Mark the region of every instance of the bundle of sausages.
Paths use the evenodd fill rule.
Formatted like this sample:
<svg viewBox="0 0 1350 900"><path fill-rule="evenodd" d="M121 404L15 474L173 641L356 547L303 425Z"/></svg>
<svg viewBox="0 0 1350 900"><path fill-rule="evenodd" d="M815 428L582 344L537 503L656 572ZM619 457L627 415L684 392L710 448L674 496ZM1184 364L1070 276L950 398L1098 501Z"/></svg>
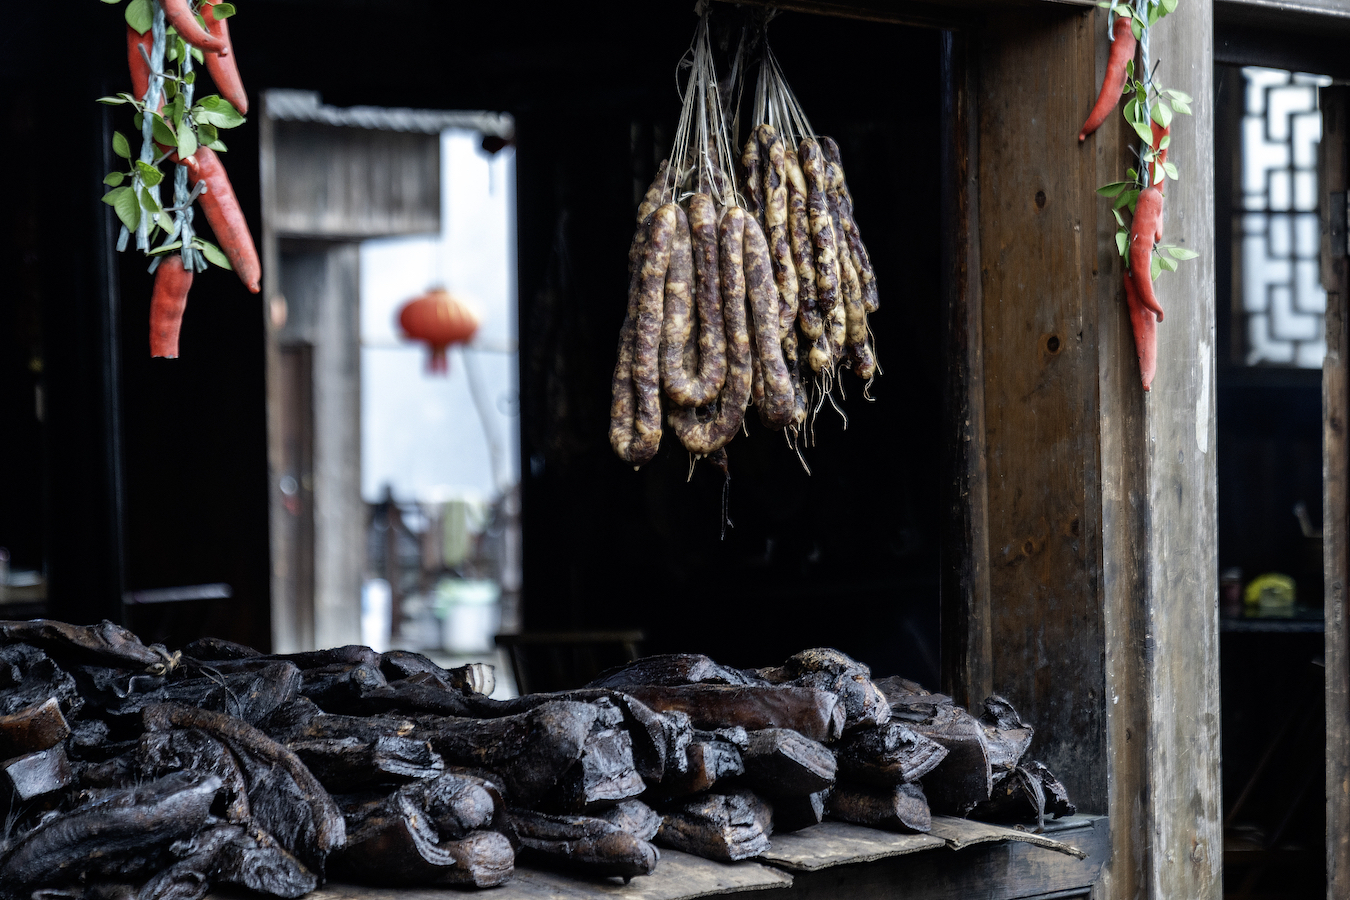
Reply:
<svg viewBox="0 0 1350 900"><path fill-rule="evenodd" d="M800 425L805 419L805 398L797 389L782 350L783 323L768 243L759 220L747 213L728 175L734 165L711 56L706 13L696 36L685 102L672 154L661 166L638 211L638 227L631 246L628 310L621 332L613 384L610 439L617 456L636 467L654 458L662 436L662 394L670 405L669 422L682 444L697 457L718 454L741 427L747 404L753 397L765 425L775 428Z"/></svg>
<svg viewBox="0 0 1350 900"><path fill-rule="evenodd" d="M877 370L867 315L878 308L875 274L858 232L836 142L814 135L766 45L757 83L754 125L741 157L740 192L726 178L735 166L711 54L706 13L700 21L680 124L671 156L661 165L637 212L638 228L631 245L628 311L621 331L613 383L610 442L618 457L637 467L654 458L661 441L663 394L670 426L684 447L696 457L712 457L725 468L724 447L742 426L746 407L753 404L764 427L786 432L789 444L799 450L809 415L832 395L838 368L844 365L869 385ZM801 360L802 348L814 377L811 384Z"/></svg>
<svg viewBox="0 0 1350 900"><path fill-rule="evenodd" d="M845 367L869 385L878 371L868 318L879 306L875 274L853 214L853 200L847 186L838 146L833 139L816 135L787 84L778 63L766 42L763 47L753 109L754 125L742 151L745 191L751 210L769 237L784 323L784 349L795 362L798 346L807 347L807 360L824 395L829 395L837 371ZM799 334L793 334L793 318Z"/></svg>

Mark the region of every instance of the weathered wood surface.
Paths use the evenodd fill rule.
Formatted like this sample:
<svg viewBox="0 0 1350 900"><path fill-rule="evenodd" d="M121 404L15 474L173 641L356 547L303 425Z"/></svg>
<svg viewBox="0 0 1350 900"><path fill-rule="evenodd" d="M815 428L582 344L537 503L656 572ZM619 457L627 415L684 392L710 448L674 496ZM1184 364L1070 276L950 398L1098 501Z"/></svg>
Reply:
<svg viewBox="0 0 1350 900"><path fill-rule="evenodd" d="M946 846L946 840L931 834L899 834L836 821L825 821L818 825L790 834L775 833L772 838L772 847L760 860L793 872L805 872L845 865L870 862L877 860Z"/></svg>
<svg viewBox="0 0 1350 900"><path fill-rule="evenodd" d="M662 849L660 860L653 875L636 878L626 885L618 878L589 878L520 866L511 882L490 891L492 900L542 900L546 898L578 898L621 897L625 900L684 900L713 895L746 893L790 887L793 876L760 863L748 861L730 865L711 861L670 849ZM425 888L390 889L331 883L307 896L308 900L445 900L447 894L443 889ZM228 895L218 891L213 896L218 899Z"/></svg>
<svg viewBox="0 0 1350 900"><path fill-rule="evenodd" d="M1100 897L1099 875L1110 847L1104 818L1082 820L1076 826L1057 833L1057 837L1087 852L1087 859L1022 842L978 844L958 852L937 849L837 867L795 872L792 890L778 896L801 900L928 900L1009 900L1041 896L1070 897ZM910 840L916 836L893 836Z"/></svg>
<svg viewBox="0 0 1350 900"><path fill-rule="evenodd" d="M1347 333L1347 297L1350 292L1350 263L1346 258L1346 221L1334 228L1329 220L1324 223L1322 279L1327 292L1326 333L1328 346L1323 369L1324 477L1325 676L1327 837L1327 897L1336 898L1350 896L1350 629L1346 613L1346 583L1350 573L1350 532L1347 528L1350 500L1347 496L1350 458L1347 454L1346 430L1350 415L1347 405L1347 354L1350 350ZM1320 171L1325 215L1338 205L1325 202L1330 194L1350 189L1350 87L1322 88L1320 103L1323 114ZM1344 204L1335 213L1345 215Z"/></svg>
<svg viewBox="0 0 1350 900"><path fill-rule="evenodd" d="M1095 15L1042 13L1006 15L989 21L979 46L979 226L988 497L988 558L992 662L992 687L1038 727L1038 753L1050 768L1068 779L1069 793L1090 810L1104 810L1109 752L1105 743L1102 658L1104 643L1099 582L1096 372L1099 357L1091 285L1098 258L1096 218L1111 215L1095 192L1097 137L1080 147L1075 137L1096 96L1095 56L1102 37Z"/></svg>
<svg viewBox="0 0 1350 900"><path fill-rule="evenodd" d="M951 849L959 851L978 844L1019 841L1054 850L1084 860L1088 852L1071 843L1028 831L987 823L951 817L934 817L930 835L942 838Z"/></svg>
<svg viewBox="0 0 1350 900"><path fill-rule="evenodd" d="M947 356L944 413L954 451L943 455L943 507L948 510L942 544L942 690L967 708L993 692L988 539L988 484L985 445L983 309L981 296L978 185L979 133L977 72L971 62L979 39L969 31L944 31L942 45L942 159L941 248L945 285Z"/></svg>

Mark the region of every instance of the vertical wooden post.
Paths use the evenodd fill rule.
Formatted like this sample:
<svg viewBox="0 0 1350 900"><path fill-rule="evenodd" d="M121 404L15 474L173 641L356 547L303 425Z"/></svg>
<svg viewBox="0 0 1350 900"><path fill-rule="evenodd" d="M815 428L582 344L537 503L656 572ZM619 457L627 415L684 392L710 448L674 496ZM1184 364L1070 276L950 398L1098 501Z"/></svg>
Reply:
<svg viewBox="0 0 1350 900"><path fill-rule="evenodd" d="M969 31L945 31L942 40L943 112L942 244L945 304L947 309L945 419L950 426L951 451L945 456L944 505L947 515L942 548L942 643L943 691L968 708L993 692L988 557L988 492L984 445L985 425L982 314L981 307L977 168L978 134L975 101L977 81Z"/></svg>
<svg viewBox="0 0 1350 900"><path fill-rule="evenodd" d="M1329 900L1350 896L1350 627L1346 612L1346 585L1350 562L1348 546L1347 453L1347 355L1350 351L1347 333L1347 293L1350 289L1347 258L1346 190L1350 188L1347 143L1350 139L1350 87L1334 87L1321 90L1320 101L1323 117L1320 168L1323 213L1322 282L1327 291L1326 331L1327 349L1323 370L1324 477L1325 656L1327 893Z"/></svg>
<svg viewBox="0 0 1350 900"><path fill-rule="evenodd" d="M1214 371L1215 349L1212 2L1189 0L1152 30L1152 54L1162 86L1174 86L1194 96L1193 115L1174 120L1170 156L1182 175L1167 187L1167 239L1201 254L1158 284L1168 315L1159 328L1158 370L1151 395L1144 402L1143 428L1135 437L1146 461L1147 513L1144 566L1142 684L1148 706L1146 721L1148 836L1151 842L1149 897L1217 898L1221 893L1220 761Z"/></svg>

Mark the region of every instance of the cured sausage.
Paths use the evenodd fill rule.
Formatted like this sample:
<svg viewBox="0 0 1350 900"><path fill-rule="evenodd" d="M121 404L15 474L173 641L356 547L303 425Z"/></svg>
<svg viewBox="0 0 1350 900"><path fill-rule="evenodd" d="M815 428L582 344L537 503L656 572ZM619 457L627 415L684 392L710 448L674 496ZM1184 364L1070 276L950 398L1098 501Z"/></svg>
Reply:
<svg viewBox="0 0 1350 900"><path fill-rule="evenodd" d="M761 421L769 428L782 428L791 422L795 400L792 384L782 352L777 290L773 279L771 259L767 242L756 221L747 217L744 242L746 289L754 324L753 333L755 355L758 360L764 387L764 397L759 406Z"/></svg>
<svg viewBox="0 0 1350 900"><path fill-rule="evenodd" d="M832 365L842 351L845 334L845 323L841 285L840 264L835 232L828 202L829 183L820 146L814 139L807 138L802 141L799 152L799 159L807 184L807 212L813 245L818 301L824 318Z"/></svg>
<svg viewBox="0 0 1350 900"><path fill-rule="evenodd" d="M659 352L660 377L667 395L680 406L699 405L690 401L689 392L694 353L691 339L693 324L693 269L692 248L688 218L682 208L673 205L676 222L669 264L666 273L662 328Z"/></svg>
<svg viewBox="0 0 1350 900"><path fill-rule="evenodd" d="M832 138L822 137L820 141L825 158L835 171L830 172L835 185L839 208L840 222L844 232L844 238L854 262L861 288L864 311L868 314L875 312L880 306L873 267L856 223L852 197L846 183L838 146Z"/></svg>
<svg viewBox="0 0 1350 900"><path fill-rule="evenodd" d="M661 428L658 357L663 316L665 284L677 222L675 205L666 203L653 214L643 256L630 282L630 314L621 331L618 360L613 381L613 399L611 409L611 445L620 458L637 467L651 460L659 447ZM631 407L632 419L626 418Z"/></svg>
<svg viewBox="0 0 1350 900"><path fill-rule="evenodd" d="M731 207L726 211L718 228L722 310L726 336L726 377L713 414L701 418L697 410L681 408L670 412L670 422L682 444L692 453L707 455L717 451L732 439L740 428L751 391L752 367L752 350L748 326L743 246L747 215L740 207Z"/></svg>
<svg viewBox="0 0 1350 900"><path fill-rule="evenodd" d="M788 226L791 250L798 277L798 321L804 335L813 341L823 333L824 326L817 300L816 278L809 222L807 212L807 185L795 153L785 153L785 171L787 184ZM819 367L813 364L812 368L819 372Z"/></svg>
<svg viewBox="0 0 1350 900"><path fill-rule="evenodd" d="M761 160L764 176L764 230L772 260L774 278L780 300L780 339L786 339L797 317L798 297L798 277L788 240L788 209L784 141L769 124L761 124L757 130L761 145Z"/></svg>

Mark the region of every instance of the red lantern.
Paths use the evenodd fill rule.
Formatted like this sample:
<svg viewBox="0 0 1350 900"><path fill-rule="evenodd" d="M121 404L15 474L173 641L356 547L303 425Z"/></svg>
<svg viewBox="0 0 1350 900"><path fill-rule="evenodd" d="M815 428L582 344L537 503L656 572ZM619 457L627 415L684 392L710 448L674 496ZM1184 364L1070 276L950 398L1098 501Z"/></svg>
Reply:
<svg viewBox="0 0 1350 900"><path fill-rule="evenodd" d="M430 346L431 354L428 364L428 371L444 373L448 372L447 349L450 345L467 343L476 333L479 323L476 315L464 304L443 288L437 287L407 302L399 312L399 323L407 338L424 341Z"/></svg>

